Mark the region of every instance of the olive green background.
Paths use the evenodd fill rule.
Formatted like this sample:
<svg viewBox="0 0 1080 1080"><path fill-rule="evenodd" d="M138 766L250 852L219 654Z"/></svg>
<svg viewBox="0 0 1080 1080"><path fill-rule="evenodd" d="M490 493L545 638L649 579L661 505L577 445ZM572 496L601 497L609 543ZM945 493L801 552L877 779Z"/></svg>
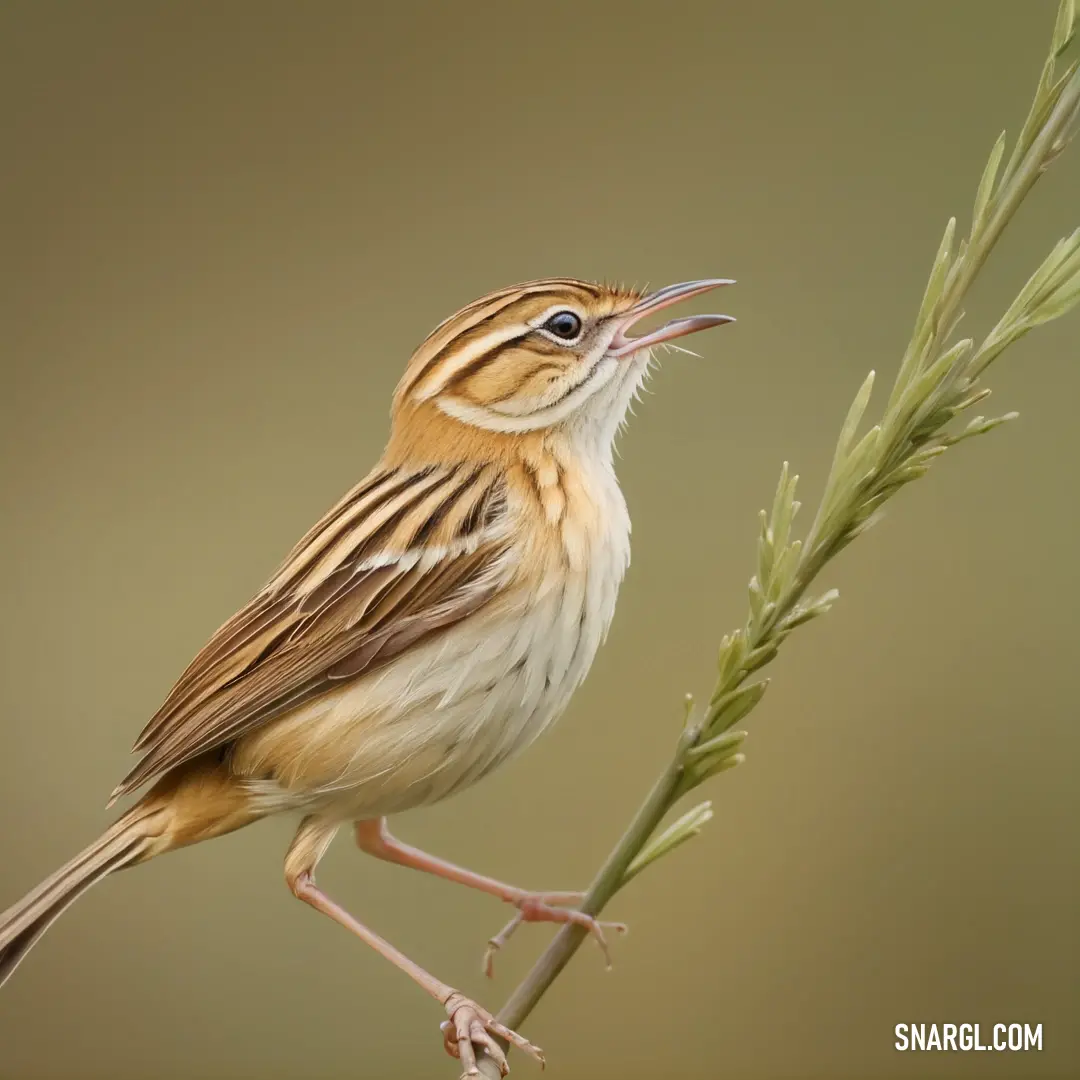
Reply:
<svg viewBox="0 0 1080 1080"><path fill-rule="evenodd" d="M3 183L0 534L0 903L12 902L99 832L133 737L205 637L255 590L300 533L375 461L386 435L389 396L409 353L435 323L480 293L523 278L565 274L661 284L716 274L740 279L711 303L740 321L696 339L704 358L668 357L621 443L619 467L634 522L634 559L610 639L563 723L522 758L464 796L397 821L404 838L531 888L585 885L672 750L685 691L709 692L719 635L742 621L757 518L785 458L804 476L803 500L815 500L844 410L869 367L891 379L947 214L965 214L993 138L1022 121L1054 22L1052 2L859 3L229 4L5 3L0 10ZM702 836L636 881L609 910L632 925L610 974L586 946L523 1029L546 1049L553 1078L1062 1077L1080 1072L1077 816L1077 485L1080 317L1021 342L991 375L997 410L1020 409L1019 423L951 454L825 575L843 594L835 612L790 640L751 728L746 766L709 784L717 815ZM0 995L0 1077L13 1078L454 1077L440 1047L437 1007L382 960L289 897L280 867L293 822L271 821L106 881L63 919ZM354 912L445 979L497 1007L551 935L549 927L523 929L487 984L478 971L483 943L508 914L495 900L362 857L341 837L319 880ZM985 330L1058 236L1080 224L1080 147L1072 148L1011 227L968 312L972 331ZM899 1054L893 1048L895 1023L1043 1023L1042 1054Z"/></svg>

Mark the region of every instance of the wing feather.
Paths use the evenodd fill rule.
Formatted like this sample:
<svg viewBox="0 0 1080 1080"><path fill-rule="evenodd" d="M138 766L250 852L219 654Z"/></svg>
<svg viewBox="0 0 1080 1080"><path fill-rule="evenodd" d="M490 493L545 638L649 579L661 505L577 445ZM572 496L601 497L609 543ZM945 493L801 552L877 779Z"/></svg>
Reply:
<svg viewBox="0 0 1080 1080"><path fill-rule="evenodd" d="M192 661L134 745L143 756L112 794L114 799L199 754L224 745L304 703L401 655L415 644L473 614L497 593L508 562L509 537L504 480L494 467L452 467L376 471L353 489L303 538L265 588L220 628Z"/></svg>

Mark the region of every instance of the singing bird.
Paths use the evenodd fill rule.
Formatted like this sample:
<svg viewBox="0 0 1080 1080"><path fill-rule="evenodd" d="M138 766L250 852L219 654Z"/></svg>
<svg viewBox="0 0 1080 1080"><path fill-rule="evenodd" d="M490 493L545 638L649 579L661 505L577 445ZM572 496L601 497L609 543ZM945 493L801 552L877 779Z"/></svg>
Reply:
<svg viewBox="0 0 1080 1080"><path fill-rule="evenodd" d="M220 628L192 661L135 743L140 760L113 792L113 801L153 781L148 791L89 847L0 916L0 984L57 917L90 886L114 871L288 810L302 819L285 859L285 880L295 896L340 923L401 969L445 1007L445 1046L472 1076L481 1050L507 1069L498 1037L541 1059L540 1051L470 999L422 969L340 907L315 884L315 868L341 825L350 823L362 851L496 895L519 909L495 945L520 921L574 921L603 941L603 925L572 906L577 894L528 892L462 868L404 844L388 831L385 816L445 798L480 779L530 743L564 710L606 634L629 557L630 518L613 469L613 442L659 344L733 320L724 315L686 316L634 337L629 332L641 319L730 281L701 279L650 292L560 278L521 283L479 298L436 327L415 352L394 394L389 441L378 465L304 536L259 593Z"/></svg>

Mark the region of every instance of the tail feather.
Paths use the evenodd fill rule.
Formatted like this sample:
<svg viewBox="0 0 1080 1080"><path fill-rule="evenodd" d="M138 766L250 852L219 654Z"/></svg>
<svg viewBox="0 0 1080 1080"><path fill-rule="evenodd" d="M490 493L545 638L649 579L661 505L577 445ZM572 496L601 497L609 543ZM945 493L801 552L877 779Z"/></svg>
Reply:
<svg viewBox="0 0 1080 1080"><path fill-rule="evenodd" d="M77 898L108 874L149 857L162 830L162 811L148 812L135 808L79 854L0 916L0 986L6 981L29 950L49 927Z"/></svg>

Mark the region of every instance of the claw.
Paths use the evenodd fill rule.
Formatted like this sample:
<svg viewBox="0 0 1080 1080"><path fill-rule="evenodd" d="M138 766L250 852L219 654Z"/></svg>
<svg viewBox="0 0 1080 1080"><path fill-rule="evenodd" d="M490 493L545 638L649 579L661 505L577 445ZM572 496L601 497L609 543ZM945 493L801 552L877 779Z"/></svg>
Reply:
<svg viewBox="0 0 1080 1080"><path fill-rule="evenodd" d="M487 977L493 977L493 966L495 953L500 950L523 922L539 922L574 923L586 929L596 942L602 953L608 970L613 967L605 929L621 934L627 932L628 928L625 924L616 922L601 922L593 916L579 910L558 906L579 903L585 898L583 893L560 892L556 893L524 893L514 902L519 912L489 941L484 954L482 968Z"/></svg>
<svg viewBox="0 0 1080 1080"><path fill-rule="evenodd" d="M448 1053L461 1061L463 1068L462 1079L480 1075L476 1058L477 1050L487 1053L497 1065L501 1076L506 1076L509 1070L504 1050L496 1039L501 1038L511 1045L535 1058L543 1068L546 1061L541 1050L501 1023L488 1011L455 990L444 1002L449 1019L440 1025L444 1038L444 1045Z"/></svg>
<svg viewBox="0 0 1080 1080"><path fill-rule="evenodd" d="M489 939L483 958L483 972L489 978L494 978L493 966L495 953L503 947L519 926L525 919L524 914L519 910L514 916L502 929L499 933Z"/></svg>

